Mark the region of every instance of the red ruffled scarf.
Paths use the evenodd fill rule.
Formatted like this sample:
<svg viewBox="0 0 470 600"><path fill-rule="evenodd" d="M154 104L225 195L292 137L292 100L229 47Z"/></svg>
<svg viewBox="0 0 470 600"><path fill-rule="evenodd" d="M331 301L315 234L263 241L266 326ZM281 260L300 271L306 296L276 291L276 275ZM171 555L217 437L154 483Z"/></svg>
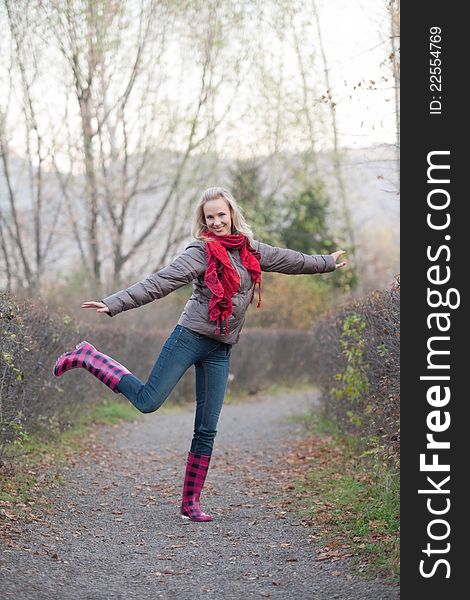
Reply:
<svg viewBox="0 0 470 600"><path fill-rule="evenodd" d="M232 264L228 255L227 249L238 249L242 265L249 271L254 286L250 303L253 299L256 285L258 283L258 309L261 304L261 269L259 261L260 255L250 244L248 238L242 234L234 234L223 236L218 236L211 232L205 232L204 236L206 243L206 253L207 265L204 282L212 294L209 304L209 319L216 322L216 335L221 331L221 324L225 319L225 326L224 335L228 334L228 319L233 310L232 297L238 291L240 284L240 276Z"/></svg>

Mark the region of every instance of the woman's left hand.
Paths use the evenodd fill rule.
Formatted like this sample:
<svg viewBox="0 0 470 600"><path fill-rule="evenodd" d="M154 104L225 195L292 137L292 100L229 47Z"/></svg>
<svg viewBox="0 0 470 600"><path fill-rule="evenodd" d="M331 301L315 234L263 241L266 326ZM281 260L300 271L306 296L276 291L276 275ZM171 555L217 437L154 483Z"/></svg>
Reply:
<svg viewBox="0 0 470 600"><path fill-rule="evenodd" d="M334 258L336 266L336 269L343 268L347 266L347 262L345 261L339 262L341 263L336 263L336 262L340 256L341 256L346 253L345 252L344 250L339 250L332 253L331 254L332 257Z"/></svg>

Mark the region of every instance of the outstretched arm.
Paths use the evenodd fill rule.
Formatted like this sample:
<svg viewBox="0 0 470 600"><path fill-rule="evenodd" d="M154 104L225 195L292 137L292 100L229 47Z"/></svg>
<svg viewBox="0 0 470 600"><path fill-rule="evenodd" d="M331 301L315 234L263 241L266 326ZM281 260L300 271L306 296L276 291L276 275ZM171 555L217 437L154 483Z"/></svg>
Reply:
<svg viewBox="0 0 470 600"><path fill-rule="evenodd" d="M336 263L337 259L345 253L342 249L331 254L323 255L309 255L294 250L275 247L264 243L255 241L253 245L260 253L260 264L263 271L284 273L287 274L310 274L330 272L346 266L347 262Z"/></svg>
<svg viewBox="0 0 470 600"><path fill-rule="evenodd" d="M165 296L177 289L192 281L203 273L206 268L205 250L203 244L195 243L187 247L184 253L177 257L171 264L128 288L115 293L103 299L99 302L89 301L83 303L81 308L93 308L99 312L113 316L121 312L138 307Z"/></svg>

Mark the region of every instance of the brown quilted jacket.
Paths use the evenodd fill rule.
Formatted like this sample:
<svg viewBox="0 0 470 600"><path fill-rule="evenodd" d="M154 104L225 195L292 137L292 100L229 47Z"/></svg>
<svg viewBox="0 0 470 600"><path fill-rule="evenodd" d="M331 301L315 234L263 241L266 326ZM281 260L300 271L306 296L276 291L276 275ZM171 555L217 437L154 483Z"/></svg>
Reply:
<svg viewBox="0 0 470 600"><path fill-rule="evenodd" d="M253 286L250 274L241 263L238 250L228 250L229 256L240 277L240 288L232 298L233 311L229 318L227 336L223 332L215 334L215 323L209 320L208 305L212 294L204 283L204 275L206 267L205 242L196 239L188 245L183 253L169 265L128 288L117 292L101 300L109 307L109 316L114 316L121 312L138 307L165 296L188 283L193 282L193 292L184 309L178 323L196 332L229 344L237 344L245 319L245 314L251 299ZM253 247L260 252L260 264L262 271L290 274L311 274L329 272L336 270L334 258L330 255L308 255L294 250L277 248L254 240Z"/></svg>

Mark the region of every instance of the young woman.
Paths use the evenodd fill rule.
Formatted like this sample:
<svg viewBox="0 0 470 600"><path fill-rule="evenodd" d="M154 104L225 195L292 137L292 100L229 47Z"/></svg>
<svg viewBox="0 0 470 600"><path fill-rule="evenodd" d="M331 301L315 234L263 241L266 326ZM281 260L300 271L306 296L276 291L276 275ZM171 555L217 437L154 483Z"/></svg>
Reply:
<svg viewBox="0 0 470 600"><path fill-rule="evenodd" d="M153 412L161 406L188 368L194 365L196 373L196 408L194 433L187 461L180 512L183 517L199 522L209 521L213 518L201 511L199 501L211 458L218 420L222 406L227 383L232 346L237 343L245 318L246 311L253 298L258 283L259 307L261 299L261 271L272 271L289 274L309 274L329 272L346 266L346 262L335 263L344 252L340 250L329 255L308 255L289 249L281 249L253 240L253 235L230 192L223 188L217 187L205 190L197 206L193 233L195 240L168 266L126 289L98 301L83 302L82 308L95 309L112 317L123 311L138 307L164 296L192 281L193 291L174 330L165 343L145 384L119 363L83 340L73 351L62 354L55 363L54 374L59 377L72 368L81 367L89 371L116 393L121 393L140 411L146 413Z"/></svg>

